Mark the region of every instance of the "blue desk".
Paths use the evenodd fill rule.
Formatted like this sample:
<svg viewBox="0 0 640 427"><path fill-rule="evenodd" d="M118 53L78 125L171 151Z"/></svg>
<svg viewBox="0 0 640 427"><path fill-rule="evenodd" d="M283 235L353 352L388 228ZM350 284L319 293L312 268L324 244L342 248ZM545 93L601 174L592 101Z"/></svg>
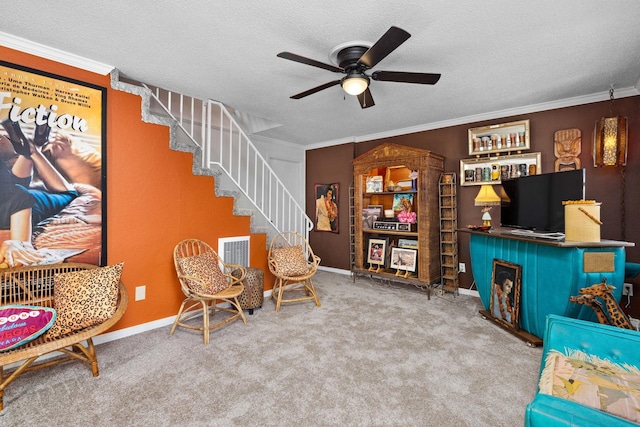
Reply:
<svg viewBox="0 0 640 427"><path fill-rule="evenodd" d="M625 274L625 247L634 246L634 243L603 240L599 242L575 242L553 241L525 237L509 234L507 229L497 229L486 232L459 229L470 233L470 252L473 275L485 311L490 309L491 288L493 260L498 259L517 264L522 266L522 280L519 324L521 329L539 338L543 337L547 314L553 314L597 322L597 318L590 307L569 302L568 297L579 294L579 289L599 283L606 277L608 284L615 286L614 297L619 301L621 297ZM602 271L592 271L594 266L588 263L585 273L585 253L606 253L614 259L604 267Z"/></svg>

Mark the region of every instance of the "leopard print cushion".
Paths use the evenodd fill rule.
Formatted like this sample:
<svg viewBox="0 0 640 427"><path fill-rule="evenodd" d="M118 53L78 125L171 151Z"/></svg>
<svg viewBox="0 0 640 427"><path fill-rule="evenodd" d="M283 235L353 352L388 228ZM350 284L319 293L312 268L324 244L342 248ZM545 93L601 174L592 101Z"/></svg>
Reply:
<svg viewBox="0 0 640 427"><path fill-rule="evenodd" d="M191 280L187 279L187 284L195 293L212 295L228 288L230 283L222 272L218 263L218 257L214 254L209 252L201 254L178 259L179 265L184 275L191 276L198 280Z"/></svg>
<svg viewBox="0 0 640 427"><path fill-rule="evenodd" d="M47 333L49 338L54 338L101 323L109 319L116 312L119 289L119 283L123 267L123 261L121 263L111 266L58 274L54 275L54 307L57 311L57 316L54 323Z"/></svg>
<svg viewBox="0 0 640 427"><path fill-rule="evenodd" d="M276 263L276 270L278 274L290 277L303 275L307 273L309 269L308 265L303 253L302 246L295 246L280 248L275 248L271 250L271 257Z"/></svg>

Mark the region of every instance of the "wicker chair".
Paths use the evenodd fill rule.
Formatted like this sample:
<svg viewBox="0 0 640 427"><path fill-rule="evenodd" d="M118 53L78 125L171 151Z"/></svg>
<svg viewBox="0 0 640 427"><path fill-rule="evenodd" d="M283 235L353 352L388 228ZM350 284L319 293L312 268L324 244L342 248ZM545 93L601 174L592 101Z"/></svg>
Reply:
<svg viewBox="0 0 640 427"><path fill-rule="evenodd" d="M244 290L243 282L246 272L240 265L224 264L213 249L203 241L195 239L186 239L176 245L174 249L174 264L182 290L186 297L182 303L171 329L170 336L174 333L177 326L203 331L205 344L209 343L210 331L239 318L246 324L247 322L237 298ZM217 323L210 325L209 309L213 317L215 314L216 308L221 311L232 313L232 315ZM202 327L185 322L190 318L200 314L200 310L192 310L197 306L202 307L203 323ZM215 303L220 301L229 303L231 307L217 307ZM235 270L240 270L241 274L230 274Z"/></svg>
<svg viewBox="0 0 640 427"><path fill-rule="evenodd" d="M276 299L276 312L278 312L282 303L295 302L309 300L315 300L316 306L321 307L312 279L320 262L320 258L314 254L306 239L297 232L283 232L274 236L270 244L268 259L269 269L276 279L270 299ZM283 294L290 291L297 292L304 292L304 296L300 296L284 299Z"/></svg>

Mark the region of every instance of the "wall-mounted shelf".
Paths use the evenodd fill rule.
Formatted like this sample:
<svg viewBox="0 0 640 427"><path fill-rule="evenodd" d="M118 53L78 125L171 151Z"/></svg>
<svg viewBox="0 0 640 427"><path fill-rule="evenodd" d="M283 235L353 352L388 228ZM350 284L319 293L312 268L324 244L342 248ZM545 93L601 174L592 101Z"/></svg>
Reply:
<svg viewBox="0 0 640 427"><path fill-rule="evenodd" d="M460 160L460 185L464 186L488 184L500 184L502 179L510 179L533 174L541 174L541 152L499 156L480 157Z"/></svg>
<svg viewBox="0 0 640 427"><path fill-rule="evenodd" d="M524 120L513 122L486 126L468 129L469 155L494 155L498 153L513 152L530 149L530 131L529 120Z"/></svg>

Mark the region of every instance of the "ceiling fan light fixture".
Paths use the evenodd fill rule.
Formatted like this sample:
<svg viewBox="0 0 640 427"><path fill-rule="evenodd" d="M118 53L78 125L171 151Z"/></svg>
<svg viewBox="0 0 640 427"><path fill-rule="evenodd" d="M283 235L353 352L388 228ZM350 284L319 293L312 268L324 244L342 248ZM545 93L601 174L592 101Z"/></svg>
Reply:
<svg viewBox="0 0 640 427"><path fill-rule="evenodd" d="M345 92L351 95L358 95L364 92L368 87L370 81L368 77L362 73L356 72L352 72L342 79L341 84L342 87Z"/></svg>

